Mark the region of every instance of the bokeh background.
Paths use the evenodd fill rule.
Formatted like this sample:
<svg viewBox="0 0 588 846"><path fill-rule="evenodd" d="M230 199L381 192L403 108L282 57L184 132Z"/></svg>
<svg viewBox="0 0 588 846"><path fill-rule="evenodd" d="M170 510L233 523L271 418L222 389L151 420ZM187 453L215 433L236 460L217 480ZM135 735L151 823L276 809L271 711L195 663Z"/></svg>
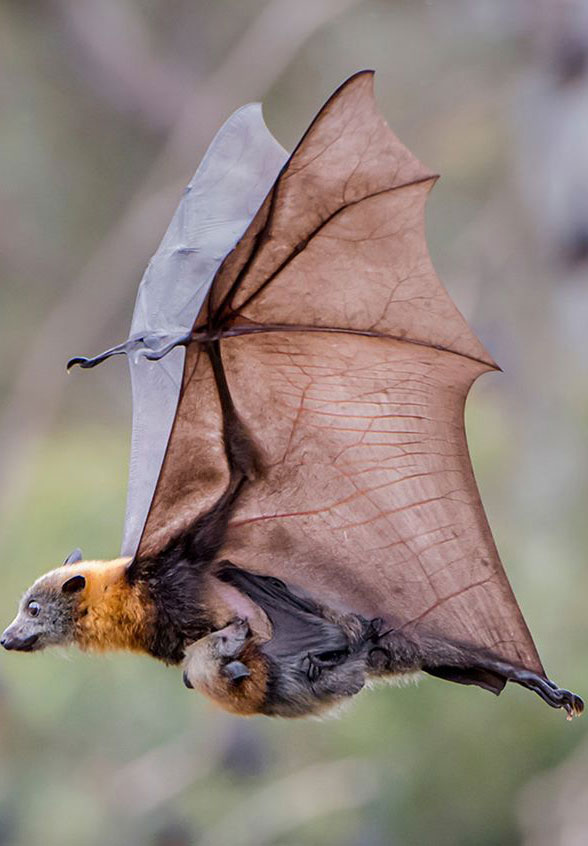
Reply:
<svg viewBox="0 0 588 846"><path fill-rule="evenodd" d="M1 626L11 620L19 595L32 579L80 545L87 557L115 557L122 530L130 428L130 388L125 362L117 358L93 372L65 374L64 363L71 354L94 353L126 337L137 283L193 170L217 127L240 104L261 98L269 127L290 149L326 97L350 72L375 67L378 100L388 121L417 155L442 176L428 204L429 241L436 267L456 301L506 372L483 377L470 396L466 417L474 464L499 549L547 669L559 682L588 695L588 513L588 4L550 0L100 0L0 0L0 468ZM509 686L498 700L484 692L429 679L418 686L365 693L338 720L293 722L231 719L183 688L178 672L137 656L0 655L0 845L5 846L250 846L388 846L394 844L573 846L588 843L588 720L567 722L526 691Z"/></svg>

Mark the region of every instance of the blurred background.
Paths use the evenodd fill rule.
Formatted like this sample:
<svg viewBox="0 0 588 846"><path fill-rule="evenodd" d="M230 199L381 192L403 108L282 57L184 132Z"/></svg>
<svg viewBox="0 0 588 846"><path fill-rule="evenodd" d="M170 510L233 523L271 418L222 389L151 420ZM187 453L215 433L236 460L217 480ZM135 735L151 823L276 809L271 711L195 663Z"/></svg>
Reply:
<svg viewBox="0 0 588 846"><path fill-rule="evenodd" d="M429 241L436 268L456 301L505 372L484 376L469 397L467 421L474 466L501 555L549 674L587 696L588 520L588 3L549 0L97 0L0 0L0 468L1 628L11 620L22 589L79 544L87 557L115 557L121 537L130 431L130 387L125 362L118 358L92 372L65 374L64 362L75 353L93 354L125 338L139 278L207 144L231 110L248 101L263 100L267 125L291 149L321 104L341 81L359 68L374 67L378 100L389 123L417 156L443 175L428 204ZM498 700L484 692L429 679L417 686L365 693L338 720L293 722L232 719L184 689L178 672L138 656L0 655L0 846L249 846L387 846L391 844L577 846L588 842L588 719L568 723L529 692L509 686Z"/></svg>

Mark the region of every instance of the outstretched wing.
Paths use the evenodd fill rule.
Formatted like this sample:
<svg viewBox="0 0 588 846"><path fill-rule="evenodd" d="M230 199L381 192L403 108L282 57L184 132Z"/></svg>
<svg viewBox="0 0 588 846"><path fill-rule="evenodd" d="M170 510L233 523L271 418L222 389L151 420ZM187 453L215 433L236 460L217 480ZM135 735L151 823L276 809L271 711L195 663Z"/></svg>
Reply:
<svg viewBox="0 0 588 846"><path fill-rule="evenodd" d="M436 634L489 650L503 659L542 674L541 663L500 562L478 493L466 444L463 414L468 389L479 374L497 367L450 300L430 263L424 232L424 204L435 177L399 142L376 109L370 71L350 78L325 105L294 152L241 240L220 267L197 325L203 342L189 348L175 423L139 551L151 555L216 502L240 470L231 438L236 418L256 445L258 470L242 488L228 524L221 556L254 573L275 576L335 607L386 620L391 626Z"/></svg>
<svg viewBox="0 0 588 846"><path fill-rule="evenodd" d="M188 332L194 323L221 261L245 231L274 181L287 155L270 133L263 120L260 104L251 104L236 111L218 132L186 190L163 239L141 280L131 327L130 338L153 333L176 335ZM133 400L133 424L127 504L122 550L123 555L134 556L159 474L175 413L181 385L185 350L179 346L159 361L150 361L142 355L129 355Z"/></svg>

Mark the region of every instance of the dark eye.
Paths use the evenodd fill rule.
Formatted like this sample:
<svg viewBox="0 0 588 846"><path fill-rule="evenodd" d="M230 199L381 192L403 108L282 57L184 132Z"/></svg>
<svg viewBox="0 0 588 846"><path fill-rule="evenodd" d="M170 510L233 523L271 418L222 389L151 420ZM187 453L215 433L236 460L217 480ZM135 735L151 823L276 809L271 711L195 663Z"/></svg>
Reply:
<svg viewBox="0 0 588 846"><path fill-rule="evenodd" d="M36 601L33 600L28 603L27 608L28 612L31 617L37 617L39 614L41 609L40 604Z"/></svg>
<svg viewBox="0 0 588 846"><path fill-rule="evenodd" d="M341 649L343 650L324 651L326 652L319 653L313 656L315 660L319 665L330 666L336 666L344 661L348 654L348 649Z"/></svg>

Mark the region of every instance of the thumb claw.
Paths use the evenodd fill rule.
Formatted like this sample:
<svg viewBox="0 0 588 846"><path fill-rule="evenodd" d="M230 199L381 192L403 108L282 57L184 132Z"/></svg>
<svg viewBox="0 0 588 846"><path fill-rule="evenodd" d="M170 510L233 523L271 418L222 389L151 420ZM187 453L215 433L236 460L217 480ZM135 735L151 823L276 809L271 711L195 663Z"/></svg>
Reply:
<svg viewBox="0 0 588 846"><path fill-rule="evenodd" d="M74 366L78 365L83 368L88 365L85 364L90 360L88 358L81 356L76 356L69 359L66 365L66 372L69 373Z"/></svg>

